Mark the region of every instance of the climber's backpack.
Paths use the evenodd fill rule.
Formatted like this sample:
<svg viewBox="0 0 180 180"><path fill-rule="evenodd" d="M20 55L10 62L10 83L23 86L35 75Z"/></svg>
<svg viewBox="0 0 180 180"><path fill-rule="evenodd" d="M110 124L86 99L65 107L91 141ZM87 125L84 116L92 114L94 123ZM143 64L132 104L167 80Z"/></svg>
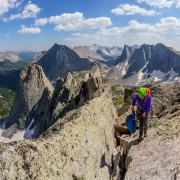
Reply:
<svg viewBox="0 0 180 180"><path fill-rule="evenodd" d="M126 117L126 122L125 120L126 124L126 125L131 133L137 132L136 131L136 125L134 120L133 119L133 115L131 114Z"/></svg>
<svg viewBox="0 0 180 180"><path fill-rule="evenodd" d="M147 91L145 92L151 96L152 96L151 90L149 88L145 87L144 89Z"/></svg>

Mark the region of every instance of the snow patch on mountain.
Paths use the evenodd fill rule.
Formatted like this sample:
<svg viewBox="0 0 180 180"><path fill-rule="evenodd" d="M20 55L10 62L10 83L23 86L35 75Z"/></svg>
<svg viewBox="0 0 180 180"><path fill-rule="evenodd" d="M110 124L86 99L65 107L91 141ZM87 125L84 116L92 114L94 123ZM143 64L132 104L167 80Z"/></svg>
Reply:
<svg viewBox="0 0 180 180"><path fill-rule="evenodd" d="M24 140L23 136L24 136L25 131L18 131L11 137L13 138L8 139L10 138L6 138L2 136L2 134L4 131L5 130L0 129L0 142L7 143L14 141L20 140Z"/></svg>
<svg viewBox="0 0 180 180"><path fill-rule="evenodd" d="M154 76L158 78L162 78L166 76L167 74L164 73L159 70L158 71L154 70L151 74L150 72L149 75Z"/></svg>
<svg viewBox="0 0 180 180"><path fill-rule="evenodd" d="M125 66L123 68L122 75L125 75L127 71L126 72L126 68L128 64L128 62L126 60Z"/></svg>
<svg viewBox="0 0 180 180"><path fill-rule="evenodd" d="M171 79L178 75L173 69L174 68L171 68L170 75L169 79Z"/></svg>
<svg viewBox="0 0 180 180"><path fill-rule="evenodd" d="M175 77L175 76L179 76L178 75L173 69L172 67L171 70L169 72L165 73L164 73L159 70L156 71L155 69L152 73L146 73L146 78L148 74L149 75L152 77L156 77L156 81L157 79L161 79L167 76L168 75L169 75L169 79L171 79Z"/></svg>
<svg viewBox="0 0 180 180"><path fill-rule="evenodd" d="M34 121L36 121L34 119L34 117L26 130L26 132L24 134L24 139L31 139L33 134L34 134L35 126L34 128L30 130L30 128Z"/></svg>
<svg viewBox="0 0 180 180"><path fill-rule="evenodd" d="M0 142L7 143L11 142L16 141L27 139L31 139L33 134L34 134L34 129L36 128L34 128L30 130L30 128L34 121L34 120L33 118L27 129L22 131L18 131L14 134L13 135L10 139L3 136L2 135L3 131L4 133L4 124L0 126Z"/></svg>

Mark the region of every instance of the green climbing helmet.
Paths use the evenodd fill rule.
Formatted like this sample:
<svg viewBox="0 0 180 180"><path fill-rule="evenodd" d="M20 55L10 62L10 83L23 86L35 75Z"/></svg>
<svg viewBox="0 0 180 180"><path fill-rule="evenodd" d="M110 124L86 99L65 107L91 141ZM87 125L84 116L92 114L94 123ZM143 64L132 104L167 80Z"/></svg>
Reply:
<svg viewBox="0 0 180 180"><path fill-rule="evenodd" d="M146 96L146 92L145 88L141 87L138 89L138 97L142 99Z"/></svg>

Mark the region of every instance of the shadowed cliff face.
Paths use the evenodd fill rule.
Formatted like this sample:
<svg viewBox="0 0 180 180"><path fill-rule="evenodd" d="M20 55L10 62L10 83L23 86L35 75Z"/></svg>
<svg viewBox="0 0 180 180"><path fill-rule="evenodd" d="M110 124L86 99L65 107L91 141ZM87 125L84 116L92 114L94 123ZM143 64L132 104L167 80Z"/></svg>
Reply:
<svg viewBox="0 0 180 180"><path fill-rule="evenodd" d="M35 63L41 65L47 77L51 80L55 80L59 77L63 77L64 78L68 72L85 70L89 70L92 68L93 64L88 59L79 57L76 52L64 45L53 44L55 45L50 49L47 52L43 57Z"/></svg>
<svg viewBox="0 0 180 180"><path fill-rule="evenodd" d="M13 142L8 144L0 144L0 159L1 179L22 179L26 178L33 179L86 179L90 180L93 179L109 179L112 171L112 155L114 146L113 135L114 120L116 117L116 112L110 97L105 92L99 97L95 98L85 105L76 110L72 115L68 115L63 118L64 124L62 124L62 119L60 119L37 140Z"/></svg>

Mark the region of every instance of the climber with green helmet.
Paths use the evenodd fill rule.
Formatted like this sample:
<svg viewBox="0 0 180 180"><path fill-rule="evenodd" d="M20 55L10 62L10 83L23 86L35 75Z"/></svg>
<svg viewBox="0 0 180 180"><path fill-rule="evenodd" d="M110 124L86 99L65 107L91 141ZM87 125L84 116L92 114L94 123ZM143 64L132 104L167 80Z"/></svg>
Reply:
<svg viewBox="0 0 180 180"><path fill-rule="evenodd" d="M134 107L136 104L137 102L137 108L136 115L138 120L139 118L139 136L138 141L142 141L143 131L144 129L144 137L147 137L148 122L150 117L150 112L152 105L152 98L150 94L146 93L146 91L144 87L140 87L138 90L138 91L134 96L132 100L132 109L133 113L135 111Z"/></svg>

